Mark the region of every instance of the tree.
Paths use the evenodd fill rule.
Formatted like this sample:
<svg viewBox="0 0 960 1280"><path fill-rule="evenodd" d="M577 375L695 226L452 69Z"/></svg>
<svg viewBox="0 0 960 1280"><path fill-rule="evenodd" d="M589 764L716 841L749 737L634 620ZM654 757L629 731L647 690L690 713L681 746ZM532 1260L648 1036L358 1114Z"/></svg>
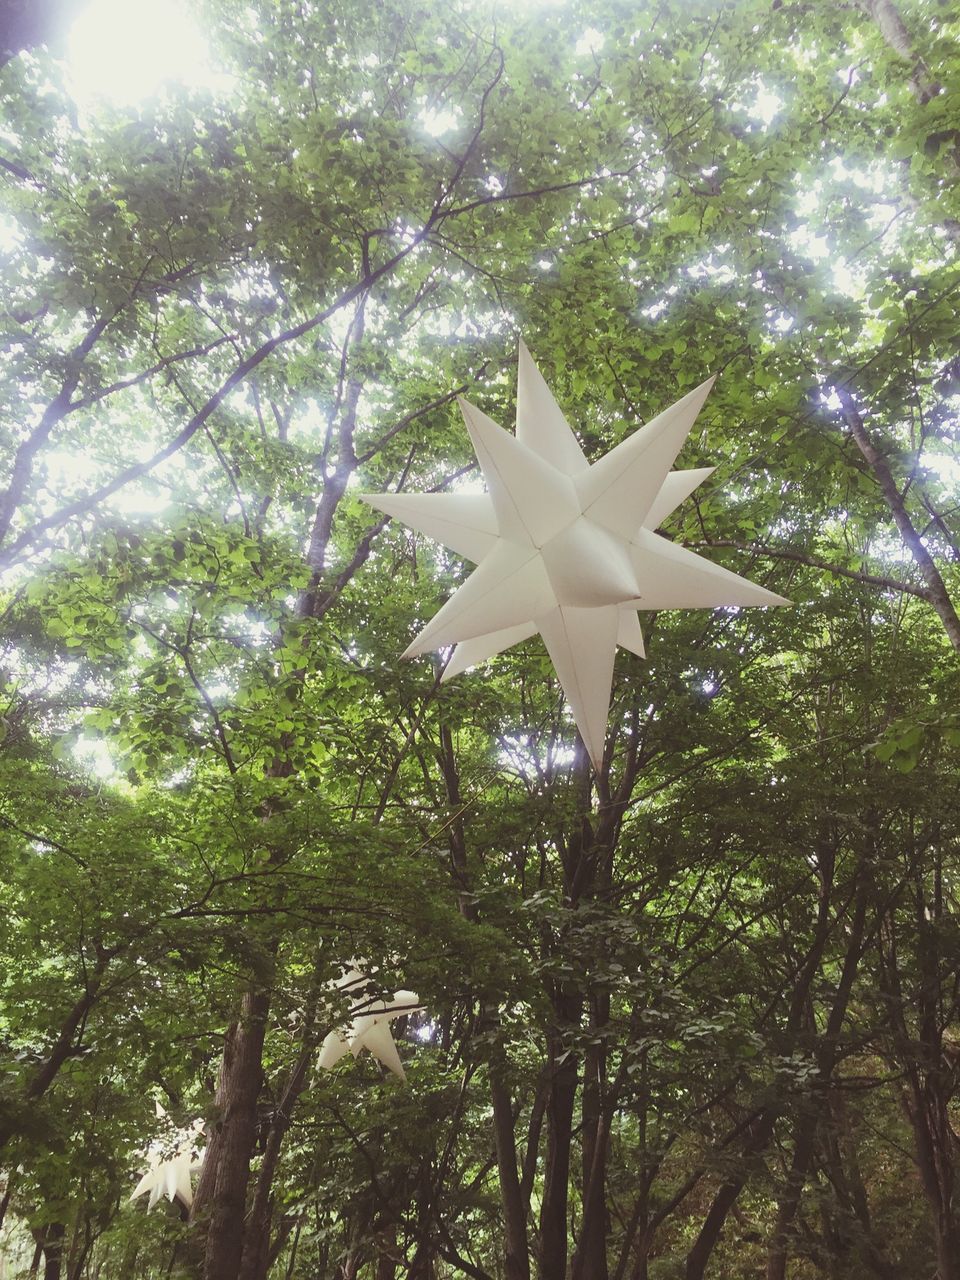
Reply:
<svg viewBox="0 0 960 1280"><path fill-rule="evenodd" d="M649 7L604 0L495 13L482 7L218 1L202 6L212 50L236 75L231 90L165 92L136 109L75 114L57 58L35 47L0 70L5 112L4 474L0 478L0 564L3 568L3 1092L4 1210L31 1228L48 1276L449 1277L628 1280L766 1270L767 1277L955 1276L955 904L957 625L955 120L956 21L936 5ZM721 472L670 519L663 533L792 597L794 609L648 617L649 660L619 659L603 770L590 770L545 653L532 641L441 687L442 658L400 665L396 657L467 571L454 556L363 508L359 490L440 491L471 479L474 462L453 403L459 392L509 426L520 331L592 458L717 369L722 373L680 461ZM358 956L378 966L383 989L416 988L426 1007L399 1032L410 1088L400 1092L364 1059L318 1076L315 1052L345 1010L330 984ZM157 1098L183 1123L206 1116L206 1161L188 1221L122 1203Z"/></svg>

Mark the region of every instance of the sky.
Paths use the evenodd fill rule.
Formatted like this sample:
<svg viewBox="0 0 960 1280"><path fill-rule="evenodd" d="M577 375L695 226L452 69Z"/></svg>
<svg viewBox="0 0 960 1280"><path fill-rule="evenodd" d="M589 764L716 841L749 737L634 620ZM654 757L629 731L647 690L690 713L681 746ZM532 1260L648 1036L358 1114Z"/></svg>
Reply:
<svg viewBox="0 0 960 1280"><path fill-rule="evenodd" d="M187 8L176 0L93 0L74 23L68 38L67 61L71 93L80 107L92 107L99 98L115 105L133 105L151 95L167 80L174 80L191 88L219 88L227 78L212 63L205 37Z"/></svg>

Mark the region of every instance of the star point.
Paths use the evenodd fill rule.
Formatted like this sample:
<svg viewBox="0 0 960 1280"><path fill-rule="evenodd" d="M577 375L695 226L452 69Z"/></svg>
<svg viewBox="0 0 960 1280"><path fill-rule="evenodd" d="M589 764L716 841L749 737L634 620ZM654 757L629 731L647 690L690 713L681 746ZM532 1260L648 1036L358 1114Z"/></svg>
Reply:
<svg viewBox="0 0 960 1280"><path fill-rule="evenodd" d="M512 435L462 397L458 401L487 486L487 494L361 495L366 502L450 547L478 566L403 653L406 658L451 645L456 646L441 679L446 680L539 632L545 643L593 765L601 769L616 647L646 656L637 610L788 604L787 600L656 534L657 528L715 469L670 470L715 380L715 375L672 404L591 465L522 340L519 344L516 435Z"/></svg>

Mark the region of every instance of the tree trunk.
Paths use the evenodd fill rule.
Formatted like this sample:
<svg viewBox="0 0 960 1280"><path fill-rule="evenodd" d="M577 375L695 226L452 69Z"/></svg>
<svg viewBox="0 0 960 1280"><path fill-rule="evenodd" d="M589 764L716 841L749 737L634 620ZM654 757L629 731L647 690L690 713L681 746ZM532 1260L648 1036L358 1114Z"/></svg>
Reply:
<svg viewBox="0 0 960 1280"><path fill-rule="evenodd" d="M133 1280L137 1273L137 1262L140 1250L140 1242L136 1240L131 1240L124 1246L116 1273L113 1280Z"/></svg>
<svg viewBox="0 0 960 1280"><path fill-rule="evenodd" d="M310 1060L313 1052L312 1047L302 1052L294 1068L272 1122L261 1161L251 1208L247 1222L239 1280L265 1280L271 1260L270 1236L273 1209L272 1188L284 1138L289 1127L293 1107L305 1087Z"/></svg>
<svg viewBox="0 0 960 1280"><path fill-rule="evenodd" d="M0 1200L0 1228L2 1228L9 1205L16 1180L16 1173L12 1169L7 1176L6 1184L2 1200Z"/></svg>
<svg viewBox="0 0 960 1280"><path fill-rule="evenodd" d="M117 952L99 954L95 965L87 979L84 992L76 1001L62 1024L59 1032L45 1060L39 1064L24 1091L24 1097L32 1103L43 1096L66 1061L76 1052L82 1030L96 1001L109 962ZM4 1146L15 1134L15 1124L9 1121L0 1130L0 1147Z"/></svg>
<svg viewBox="0 0 960 1280"><path fill-rule="evenodd" d="M44 1231L42 1248L44 1257L44 1265L43 1280L60 1280L63 1258L63 1250L65 1235L65 1226L61 1223L48 1224Z"/></svg>
<svg viewBox="0 0 960 1280"><path fill-rule="evenodd" d="M499 1044L493 1043L489 1062L489 1079L494 1121L494 1139L504 1223L504 1273L507 1280L529 1280L530 1273L527 1234L527 1199L521 1188L512 1103L505 1079L506 1058ZM471 893L465 831L461 817L462 801L453 738L448 726L442 723L440 731L442 771L447 798L455 816L449 827L451 868L457 889L459 908L465 919L476 922L478 918L476 903ZM483 1008L479 1020L486 1030L494 1030L499 1023L499 1016L495 1009Z"/></svg>
<svg viewBox="0 0 960 1280"><path fill-rule="evenodd" d="M887 923L886 947L881 953L884 990L898 1063L903 1075L902 1105L913 1131L917 1162L923 1190L929 1206L937 1248L938 1280L960 1280L960 1231L955 1204L957 1186L956 1139L950 1123L949 1105L956 1087L954 1069L945 1058L943 1039L945 1005L943 986L949 980L955 991L957 963L951 954L948 962L942 952L936 922L929 919L924 869L915 858L913 920L919 984L907 994L903 989L896 917L891 913ZM935 890L933 901L935 917L941 915L940 889ZM942 883L942 868L938 861L933 868L935 885Z"/></svg>
<svg viewBox="0 0 960 1280"><path fill-rule="evenodd" d="M546 1162L540 1220L540 1280L565 1280L567 1260L568 1231L567 1218L570 1153L573 1131L573 1114L578 1081L578 1061L572 1050L564 1052L558 1037L552 1037L551 1062L553 1073L547 1105L547 1139Z"/></svg>
<svg viewBox="0 0 960 1280"><path fill-rule="evenodd" d="M606 1054L602 1045L592 1045L585 1053L581 1111L582 1144L582 1192L583 1214L580 1234L572 1265L571 1280L607 1280L608 1273L606 1242L607 1234L607 1209L605 1187L608 1139L608 1122L604 1094L606 1070ZM599 1028L607 1024L609 1001L607 997L598 997L592 1026Z"/></svg>
<svg viewBox="0 0 960 1280"><path fill-rule="evenodd" d="M922 58L915 47L911 36L897 7L889 0L860 0L862 7L875 21L885 42L899 57L910 64L911 77L909 82L910 88L921 104L925 104L940 92L941 86L934 80Z"/></svg>
<svg viewBox="0 0 960 1280"><path fill-rule="evenodd" d="M955 1141L951 1132L946 1105L938 1090L927 1081L916 1092L906 1108L914 1131L921 1181L930 1209L935 1235L938 1265L937 1280L960 1280L960 1235L954 1205L956 1174L951 1151Z"/></svg>
<svg viewBox="0 0 960 1280"><path fill-rule="evenodd" d="M718 1241L727 1217L746 1183L749 1173L749 1159L759 1154L767 1145L772 1137L778 1113L774 1108L768 1108L755 1120L749 1139L745 1145L743 1161L739 1170L725 1181L716 1194L697 1239L687 1256L684 1274L686 1280L703 1280L707 1263Z"/></svg>
<svg viewBox="0 0 960 1280"><path fill-rule="evenodd" d="M858 1223L859 1233L857 1245L866 1265L879 1280L898 1280L898 1272L885 1256L878 1244L871 1220L867 1193L858 1161L856 1137L851 1132L842 1095L836 1093L831 1099L830 1111L832 1123L828 1131L823 1156L835 1194L842 1207Z"/></svg>
<svg viewBox="0 0 960 1280"><path fill-rule="evenodd" d="M335 1274L335 1280L356 1280L359 1273L362 1261L361 1255L357 1252L352 1251L344 1257L339 1265Z"/></svg>
<svg viewBox="0 0 960 1280"><path fill-rule="evenodd" d="M785 1188L779 1200L775 1224L768 1253L766 1272L766 1280L785 1280L788 1255L789 1232L799 1206L805 1181L811 1165L814 1152L817 1117L815 1113L805 1112L797 1122L794 1130L793 1145L793 1156Z"/></svg>
<svg viewBox="0 0 960 1280"><path fill-rule="evenodd" d="M785 1189L781 1197L767 1260L767 1280L785 1280L788 1251L789 1232L799 1207L805 1182L814 1157L819 1116L817 1111L806 1109L797 1120L794 1135L794 1153ZM837 1049L858 968L862 957L867 908L867 877L861 867L857 883L854 912L839 982L824 1032L817 1046L818 1076L826 1093L829 1087L837 1056ZM826 924L833 882L833 859L823 860L824 873L820 913L821 922Z"/></svg>
<svg viewBox="0 0 960 1280"><path fill-rule="evenodd" d="M213 1186L208 1188L211 1206L206 1236L203 1280L237 1280L243 1251L249 1167L256 1135L257 1103L262 1081L262 1054L270 997L268 990L261 986L247 991L242 998L240 1019L227 1038L217 1099L220 1116L216 1157L212 1164Z"/></svg>
<svg viewBox="0 0 960 1280"><path fill-rule="evenodd" d="M502 1076L504 1062L492 1058L490 1065L490 1087L494 1116L494 1135L505 1230L505 1280L529 1280L529 1254L526 1229L526 1211L520 1185L512 1108L510 1097ZM494 1053L503 1058L495 1046Z"/></svg>
<svg viewBox="0 0 960 1280"><path fill-rule="evenodd" d="M398 1233L396 1223L382 1229L377 1234L377 1257L374 1280L396 1280L398 1261L401 1255L398 1246Z"/></svg>

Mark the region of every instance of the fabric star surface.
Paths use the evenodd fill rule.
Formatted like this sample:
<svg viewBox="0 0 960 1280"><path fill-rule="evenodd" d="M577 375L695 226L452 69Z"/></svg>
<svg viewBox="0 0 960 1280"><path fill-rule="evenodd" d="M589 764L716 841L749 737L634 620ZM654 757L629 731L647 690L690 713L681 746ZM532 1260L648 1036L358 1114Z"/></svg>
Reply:
<svg viewBox="0 0 960 1280"><path fill-rule="evenodd" d="M178 1198L188 1210L193 1200L191 1173L202 1165L202 1152L197 1149L197 1142L203 1130L203 1120L198 1120L189 1128L178 1132L172 1142L158 1140L151 1143L147 1151L148 1166L132 1194L131 1200L149 1192L148 1211L153 1209L164 1194L170 1202ZM166 1112L157 1104L157 1118L165 1118Z"/></svg>
<svg viewBox="0 0 960 1280"><path fill-rule="evenodd" d="M356 967L350 967L333 985L337 990L355 995L356 1003L350 1023L345 1028L332 1030L326 1037L321 1047L318 1064L322 1069L330 1069L349 1052L355 1059L364 1048L393 1074L405 1081L405 1072L389 1025L392 1020L413 1012L420 1007L417 994L406 990L398 990L389 1001L361 999L361 993L368 980Z"/></svg>
<svg viewBox="0 0 960 1280"><path fill-rule="evenodd" d="M516 435L509 434L465 399L459 402L487 487L487 494L363 494L364 501L439 541L478 566L407 649L404 658L455 645L445 680L538 632L544 640L592 763L601 767L617 645L645 657L638 610L786 604L787 600L656 534L657 527L714 469L670 471L714 381L709 379L631 435L591 466L522 341L519 352Z"/></svg>

